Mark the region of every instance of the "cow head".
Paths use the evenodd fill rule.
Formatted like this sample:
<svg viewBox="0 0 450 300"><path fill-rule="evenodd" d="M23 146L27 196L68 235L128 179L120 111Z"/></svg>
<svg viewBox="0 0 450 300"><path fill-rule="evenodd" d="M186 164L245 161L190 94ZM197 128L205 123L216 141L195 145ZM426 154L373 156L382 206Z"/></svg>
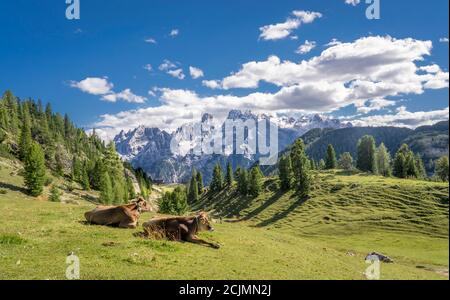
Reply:
<svg viewBox="0 0 450 300"><path fill-rule="evenodd" d="M198 228L199 231L214 231L214 227L212 226L208 216L207 213L203 212L202 212L195 218L197 218Z"/></svg>
<svg viewBox="0 0 450 300"><path fill-rule="evenodd" d="M151 209L147 202L141 197L140 197L132 203L136 204L137 208L140 213L145 212L149 212Z"/></svg>

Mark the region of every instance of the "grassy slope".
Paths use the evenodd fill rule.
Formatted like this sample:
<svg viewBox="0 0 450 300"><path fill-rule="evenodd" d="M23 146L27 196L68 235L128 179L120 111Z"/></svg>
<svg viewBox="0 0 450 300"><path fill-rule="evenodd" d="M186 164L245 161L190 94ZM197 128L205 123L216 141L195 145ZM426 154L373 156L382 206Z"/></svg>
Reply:
<svg viewBox="0 0 450 300"><path fill-rule="evenodd" d="M81 258L81 279L362 279L365 268L364 255L373 250L385 252L396 259L396 265L382 265L382 279L445 279L446 277L433 271L417 268L418 265L438 269L448 269L448 187L438 184L382 180L388 187L384 189L378 178L366 177L324 176L314 193L314 198L305 203L299 203L289 194L277 194L270 191L271 180L267 184L267 201L261 197L255 200L235 198L230 195L221 195L217 209L221 208L227 215L249 216L248 220L241 222L216 224L216 232L201 235L219 242L224 246L218 251L194 245L145 240L133 237L134 231L83 225L83 212L95 206L83 200L67 204L55 203L29 198L22 193L22 179L17 176L11 176L12 167L0 163L0 181L7 194L0 196L0 216L2 223L0 230L0 279L64 279L66 255L73 251ZM383 198L378 202L375 188L385 191ZM335 185L345 185L339 191L331 192L326 188L335 190ZM401 223L398 231L393 229L397 222ZM357 190L364 197L352 196ZM356 180L360 186L349 187ZM356 256L346 255L350 249ZM143 219L152 217L148 213ZM418 199L423 194L425 200ZM379 205L386 200L388 204ZM371 221L364 222L369 216Z"/></svg>

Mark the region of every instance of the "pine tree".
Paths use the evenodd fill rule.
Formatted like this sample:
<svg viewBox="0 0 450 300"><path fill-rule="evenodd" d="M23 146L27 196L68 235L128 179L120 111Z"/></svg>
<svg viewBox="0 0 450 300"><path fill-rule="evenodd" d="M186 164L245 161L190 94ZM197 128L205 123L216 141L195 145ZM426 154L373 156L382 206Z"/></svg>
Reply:
<svg viewBox="0 0 450 300"><path fill-rule="evenodd" d="M199 195L203 194L204 186L203 180L203 176L202 176L201 172L197 171L196 174L196 179L198 187L198 191Z"/></svg>
<svg viewBox="0 0 450 300"><path fill-rule="evenodd" d="M126 178L126 182L127 190L128 200L135 199L136 197L136 193L133 182L132 182L131 178L127 176Z"/></svg>
<svg viewBox="0 0 450 300"><path fill-rule="evenodd" d="M238 167L236 171L237 187L238 192L243 196L247 196L249 191L249 175L247 170L240 167Z"/></svg>
<svg viewBox="0 0 450 300"><path fill-rule="evenodd" d="M112 186L111 179L108 173L107 172L103 172L101 173L99 182L100 184L99 188L100 192L100 202L104 204L112 204L114 199Z"/></svg>
<svg viewBox="0 0 450 300"><path fill-rule="evenodd" d="M381 143L376 152L376 161L378 174L379 174L385 177L389 177L392 175L391 164L391 158L389 153L387 149L384 144L385 143Z"/></svg>
<svg viewBox="0 0 450 300"><path fill-rule="evenodd" d="M291 188L292 180L292 163L291 159L289 155L285 155L280 159L279 166L279 177L281 184L281 189L286 191L290 189Z"/></svg>
<svg viewBox="0 0 450 300"><path fill-rule="evenodd" d="M71 176L73 181L78 182L82 182L82 168L81 164L75 155L72 160L72 172Z"/></svg>
<svg viewBox="0 0 450 300"><path fill-rule="evenodd" d="M419 179L425 179L428 177L427 174L425 167L425 166L421 157L417 152L415 159L417 174Z"/></svg>
<svg viewBox="0 0 450 300"><path fill-rule="evenodd" d="M325 162L325 165L327 170L336 169L337 165L336 154L333 146L330 144L327 149L327 154Z"/></svg>
<svg viewBox="0 0 450 300"><path fill-rule="evenodd" d="M232 167L230 163L227 163L227 167L226 180L226 184L229 188L230 187L233 185L234 178L233 180L233 172Z"/></svg>
<svg viewBox="0 0 450 300"><path fill-rule="evenodd" d="M448 156L443 156L438 160L436 161L435 168L435 176L437 176L440 180L444 182L448 182L449 180L449 160Z"/></svg>
<svg viewBox="0 0 450 300"><path fill-rule="evenodd" d="M21 131L19 146L19 159L23 161L26 157L32 143L31 128L31 122L29 114L28 106L25 106L23 113L23 123Z"/></svg>
<svg viewBox="0 0 450 300"><path fill-rule="evenodd" d="M418 173L415 156L413 152L411 151L407 154L406 158L405 167L406 165L407 178L418 178Z"/></svg>
<svg viewBox="0 0 450 300"><path fill-rule="evenodd" d="M39 144L35 142L33 142L30 147L29 151L25 158L24 165L25 173L24 177L25 183L30 195L36 197L42 194L45 180L45 160L43 151Z"/></svg>
<svg viewBox="0 0 450 300"><path fill-rule="evenodd" d="M256 166L251 169L250 173L249 184L249 192L253 197L257 197L261 193L263 182L263 175L259 166Z"/></svg>
<svg viewBox="0 0 450 300"><path fill-rule="evenodd" d="M82 168L81 175L81 184L83 188L85 191L89 191L90 189L90 182L87 167L86 163L84 163Z"/></svg>
<svg viewBox="0 0 450 300"><path fill-rule="evenodd" d="M339 164L340 168L344 169L344 170L348 171L353 169L353 158L349 152L346 152L340 155Z"/></svg>
<svg viewBox="0 0 450 300"><path fill-rule="evenodd" d="M309 160L305 152L305 146L303 140L299 139L294 144L291 151L291 156L292 166L294 177L296 190L301 198L304 198L309 196L311 181L311 177L309 167Z"/></svg>
<svg viewBox="0 0 450 300"><path fill-rule="evenodd" d="M402 178L406 178L407 176L407 171L405 167L405 164L406 160L404 154L400 152L397 152L394 159L393 168L393 174L395 177Z"/></svg>
<svg viewBox="0 0 450 300"><path fill-rule="evenodd" d="M318 170L325 170L326 166L325 162L322 158L319 162L318 166Z"/></svg>
<svg viewBox="0 0 450 300"><path fill-rule="evenodd" d="M373 136L366 135L366 136L359 140L357 148L357 168L364 172L370 172L374 174L377 172L376 167L376 150L375 141Z"/></svg>
<svg viewBox="0 0 450 300"><path fill-rule="evenodd" d="M19 130L17 129L19 128L18 103L16 98L12 93L10 90L6 91L3 97L5 106L8 114L8 119L9 123L8 125L8 129L13 135L17 135Z"/></svg>
<svg viewBox="0 0 450 300"><path fill-rule="evenodd" d="M210 187L211 191L215 193L221 191L223 187L223 175L221 167L218 163L214 168L212 181Z"/></svg>
<svg viewBox="0 0 450 300"><path fill-rule="evenodd" d="M394 176L401 178L420 178L421 172L425 171L420 169L423 168L423 164L421 160L419 161L414 153L412 152L407 144L403 144L399 149L396 154L394 161Z"/></svg>
<svg viewBox="0 0 450 300"><path fill-rule="evenodd" d="M159 203L159 210L161 213L173 215L181 215L187 212L189 208L186 193L181 187L177 187L173 192L166 192L160 200Z"/></svg>
<svg viewBox="0 0 450 300"><path fill-rule="evenodd" d="M60 198L61 194L59 190L56 186L57 185L53 185L51 189L50 188L50 193L49 200L52 202L60 202Z"/></svg>
<svg viewBox="0 0 450 300"><path fill-rule="evenodd" d="M197 202L198 202L199 198L198 185L196 178L196 174L194 173L191 178L188 190L188 194L187 197L188 203L193 204Z"/></svg>

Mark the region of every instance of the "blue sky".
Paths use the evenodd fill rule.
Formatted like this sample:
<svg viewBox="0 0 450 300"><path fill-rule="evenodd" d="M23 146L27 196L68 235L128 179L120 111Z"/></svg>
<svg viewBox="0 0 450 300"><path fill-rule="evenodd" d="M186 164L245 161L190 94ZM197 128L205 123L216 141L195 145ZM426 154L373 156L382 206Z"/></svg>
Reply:
<svg viewBox="0 0 450 300"><path fill-rule="evenodd" d="M52 103L55 110L69 113L77 124L82 127L103 126L111 130L109 134L141 124L164 127L176 123L170 117L184 118L174 108L189 111L192 100L192 111L203 105L217 111L237 107L278 112L275 99L281 99L280 111L319 112L366 123L395 125L395 115L400 113L405 120L398 126L415 126L441 119L448 105L448 1L381 0L381 20L367 20L365 13L367 6L364 0L357 5L346 4L344 0L215 1L207 0L174 1L140 0L81 0L81 20L67 20L65 16L66 5L64 0L30 1L17 0L0 2L0 90L10 89L21 98L30 97ZM345 52L349 63L361 63L351 49L367 46L361 39L375 37L368 45L393 48L392 53L401 53L392 73L404 72L403 78L417 74L428 76L427 82L416 83L416 88L401 83L394 75L379 75L380 69L369 68L363 75L356 69L346 83L338 77L329 80L327 72L321 74L322 65L316 66L317 78L305 79L307 75L301 76L294 82L287 78L293 75L280 66L285 60L297 65L319 58L327 48L341 45L325 45L334 39L349 46L334 52L338 56ZM383 93L373 96L355 96L354 92L340 89L358 79L374 84L383 83ZM282 24L288 20L301 23L292 27L287 37L265 40L263 26ZM270 56L275 56L280 60L261 67L271 74L258 74L244 68L244 64L251 62L268 62ZM240 71L243 77L238 77L239 83L226 86L226 78ZM316 47L306 53L297 53L298 48L307 41ZM195 79L190 75L189 66L200 69L204 76ZM434 66L427 71L406 71L412 64L417 67ZM108 89L101 92L92 90L92 83L107 85ZM321 91L328 94L334 93L330 104L321 98ZM212 90L204 81L215 80L221 86ZM242 78L253 78L250 87L243 87ZM408 51L416 53L422 59L408 59ZM315 85L319 79L328 80L327 87ZM380 53L377 57L388 60L391 53ZM288 91L294 92L289 99L281 98ZM171 66L163 69L164 60L171 62ZM96 78L98 82L88 81L82 80ZM160 110L148 109L163 106ZM150 64L152 71L145 69Z"/></svg>

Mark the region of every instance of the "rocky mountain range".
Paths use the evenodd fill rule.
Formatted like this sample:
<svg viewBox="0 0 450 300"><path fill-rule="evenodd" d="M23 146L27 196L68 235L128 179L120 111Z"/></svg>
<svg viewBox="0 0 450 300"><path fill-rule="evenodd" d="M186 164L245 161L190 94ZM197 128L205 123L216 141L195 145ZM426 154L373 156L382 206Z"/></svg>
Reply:
<svg viewBox="0 0 450 300"><path fill-rule="evenodd" d="M124 160L129 162L135 167L140 167L155 181L167 183L176 183L185 182L190 176L194 168L203 174L205 182L209 182L213 166L218 163L225 167L228 161L234 166L250 167L259 157L258 155L217 154L201 155L190 153L182 148L195 148L195 139L187 145L181 141L192 134L192 130L195 126L208 124L207 128L214 129L223 128L223 123L213 119L211 115L205 114L197 124L186 124L171 134L157 128L148 128L141 126L128 132L123 131L114 138L117 150ZM296 139L312 129L321 128L330 128L335 129L352 127L351 123L343 123L338 120L320 115L306 115L298 117L259 115L248 111L244 112L237 110L231 110L227 119L232 120L240 120L244 122L250 119L257 121L268 119L278 126L278 149L281 151L293 143ZM173 153L174 140L181 152ZM206 133L203 128L201 137L211 135L211 131ZM243 141L248 144L249 136ZM236 147L243 147L246 145L236 145Z"/></svg>

